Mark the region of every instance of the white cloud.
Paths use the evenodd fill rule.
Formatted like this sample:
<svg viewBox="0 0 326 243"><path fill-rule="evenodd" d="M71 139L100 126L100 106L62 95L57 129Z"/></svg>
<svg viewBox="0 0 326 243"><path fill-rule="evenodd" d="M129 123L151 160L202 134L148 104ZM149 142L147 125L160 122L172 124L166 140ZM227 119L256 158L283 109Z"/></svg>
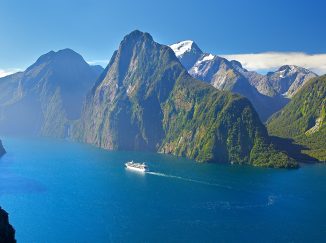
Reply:
<svg viewBox="0 0 326 243"><path fill-rule="evenodd" d="M90 65L100 65L106 67L109 62L109 60L105 59L101 59L103 60L94 60L88 61L86 62Z"/></svg>
<svg viewBox="0 0 326 243"><path fill-rule="evenodd" d="M322 74L326 74L326 54L314 54L312 55L304 53L298 52L265 52L267 53L247 54L221 55L223 57L229 60L236 60L240 62L243 66L245 68L249 70L258 71L274 70L278 68L283 65L295 65L303 67L315 72L320 75Z"/></svg>
<svg viewBox="0 0 326 243"><path fill-rule="evenodd" d="M261 71L270 71L278 69L280 66L288 64L289 65L295 65L303 67L315 72L320 75L322 74L326 74L326 54L314 54L312 55L300 52L264 52L266 53L248 54L219 55L229 60L236 60L240 62L246 69L260 72ZM18 68L11 68L9 69L0 69L0 78L20 71L22 70ZM95 60L87 61L90 65L100 65L106 67L109 62L109 59L103 59L99 60Z"/></svg>
<svg viewBox="0 0 326 243"><path fill-rule="evenodd" d="M0 78L3 77L7 76L14 73L21 71L21 69L16 68L12 68L10 69L0 69Z"/></svg>

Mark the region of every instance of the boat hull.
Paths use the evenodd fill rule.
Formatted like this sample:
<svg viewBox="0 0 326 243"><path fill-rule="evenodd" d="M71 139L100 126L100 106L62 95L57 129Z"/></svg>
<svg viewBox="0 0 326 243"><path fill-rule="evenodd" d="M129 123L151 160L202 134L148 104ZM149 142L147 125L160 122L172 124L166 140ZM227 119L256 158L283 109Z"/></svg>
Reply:
<svg viewBox="0 0 326 243"><path fill-rule="evenodd" d="M141 172L143 173L147 171L148 168L145 163L137 163L133 161L128 161L130 162L125 163L126 168L134 171Z"/></svg>
<svg viewBox="0 0 326 243"><path fill-rule="evenodd" d="M146 172L146 169L143 169L130 166L126 166L127 169L140 172Z"/></svg>

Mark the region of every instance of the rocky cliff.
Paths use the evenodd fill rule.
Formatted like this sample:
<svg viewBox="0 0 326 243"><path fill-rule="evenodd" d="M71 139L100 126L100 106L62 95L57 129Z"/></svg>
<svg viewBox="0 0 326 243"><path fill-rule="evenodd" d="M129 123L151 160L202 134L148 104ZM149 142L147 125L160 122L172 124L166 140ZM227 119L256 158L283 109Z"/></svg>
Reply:
<svg viewBox="0 0 326 243"><path fill-rule="evenodd" d="M15 237L15 232L14 228L10 225L8 217L8 213L5 211L0 207L0 243L14 243L16 242Z"/></svg>

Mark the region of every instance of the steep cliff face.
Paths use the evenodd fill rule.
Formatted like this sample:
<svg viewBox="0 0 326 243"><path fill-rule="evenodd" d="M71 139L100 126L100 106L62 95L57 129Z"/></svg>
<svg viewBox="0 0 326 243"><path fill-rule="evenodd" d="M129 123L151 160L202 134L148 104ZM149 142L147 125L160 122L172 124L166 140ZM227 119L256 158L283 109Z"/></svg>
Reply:
<svg viewBox="0 0 326 243"><path fill-rule="evenodd" d="M0 157L6 153L6 151L3 146L1 139L0 141Z"/></svg>
<svg viewBox="0 0 326 243"><path fill-rule="evenodd" d="M16 242L15 237L15 232L14 228L10 225L8 217L8 213L6 212L0 207L0 243L14 243Z"/></svg>
<svg viewBox="0 0 326 243"><path fill-rule="evenodd" d="M98 82L94 87L88 97L81 119L74 128L74 137L107 149L132 150L145 150L169 153L195 159L199 161L250 163L255 165L281 167L297 166L284 154L278 153L269 145L269 138L265 129L248 100L237 95L215 89L210 85L206 84L191 77L184 68L169 47L156 43L149 34L135 31L124 38ZM276 154L283 157L277 165L271 158Z"/></svg>
<svg viewBox="0 0 326 243"><path fill-rule="evenodd" d="M19 85L19 81L22 77L23 76L23 72L17 72L19 73L12 74L2 78L0 78L0 91L1 89L0 96L0 105L2 106L12 102L13 98L14 96L15 98Z"/></svg>
<svg viewBox="0 0 326 243"><path fill-rule="evenodd" d="M82 119L81 138L87 142L95 144L98 146L110 149L133 149L154 150L158 148L164 135L162 124L163 117L162 106L170 94L175 82L184 70L168 47L162 46L154 42L151 36L148 34L135 31L124 38L120 45L119 50L115 52L109 64L88 98Z"/></svg>
<svg viewBox="0 0 326 243"><path fill-rule="evenodd" d="M5 77L0 79L0 86L4 89L0 98L3 102L0 105L0 132L10 134L24 134L41 135L59 137L63 137L67 135L71 121L79 118L81 113L82 105L87 93L94 84L99 74L99 68L95 69L88 65L80 55L69 49L65 49L57 52L52 51L42 56L24 72Z"/></svg>

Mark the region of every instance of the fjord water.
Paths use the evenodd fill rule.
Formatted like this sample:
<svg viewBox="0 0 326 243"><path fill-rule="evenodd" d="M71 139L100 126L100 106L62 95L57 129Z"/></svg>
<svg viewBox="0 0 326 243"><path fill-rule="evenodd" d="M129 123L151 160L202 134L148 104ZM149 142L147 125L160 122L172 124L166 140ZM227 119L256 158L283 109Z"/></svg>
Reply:
<svg viewBox="0 0 326 243"><path fill-rule="evenodd" d="M7 154L0 159L0 204L10 215L10 221L14 225L18 242L144 242L198 241L203 242L221 241L230 242L255 242L322 241L326 231L326 165L306 165L297 170L271 169L211 164L198 164L193 161L166 155L132 152L110 152L87 145L58 140L15 138L2 138ZM132 159L138 161L145 161L149 165L150 173L144 174L126 170L123 163Z"/></svg>

